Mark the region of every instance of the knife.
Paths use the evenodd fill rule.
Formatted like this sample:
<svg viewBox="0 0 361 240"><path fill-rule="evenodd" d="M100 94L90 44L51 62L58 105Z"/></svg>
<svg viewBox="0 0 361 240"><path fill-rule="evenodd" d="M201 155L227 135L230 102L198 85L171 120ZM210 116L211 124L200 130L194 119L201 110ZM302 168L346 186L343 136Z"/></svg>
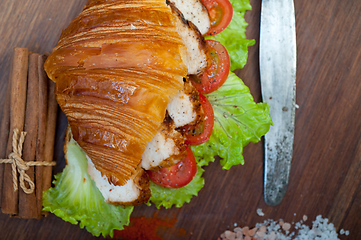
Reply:
<svg viewBox="0 0 361 240"><path fill-rule="evenodd" d="M282 200L287 189L289 179L293 149L294 136L296 81L296 38L295 23L294 4L293 0L263 0L261 7L260 38L260 70L261 88L263 101L270 105L270 114L274 124L265 136L265 157L264 180L264 199L267 205L274 206L279 204Z"/></svg>

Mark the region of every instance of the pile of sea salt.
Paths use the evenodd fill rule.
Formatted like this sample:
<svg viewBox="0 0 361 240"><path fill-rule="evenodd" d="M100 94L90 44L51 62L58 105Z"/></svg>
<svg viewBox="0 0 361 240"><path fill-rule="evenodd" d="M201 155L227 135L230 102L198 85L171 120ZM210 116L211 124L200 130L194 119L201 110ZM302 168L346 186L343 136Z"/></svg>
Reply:
<svg viewBox="0 0 361 240"><path fill-rule="evenodd" d="M302 220L294 224L287 223L282 220L276 221L270 219L266 220L262 223L257 223L255 228L243 227L244 228L237 227L232 231L227 230L223 233L219 239L226 240L249 240L253 239L262 240L339 240L338 235L335 228L333 223L328 223L328 219L324 218L320 215L316 217L316 220L312 222L312 228L311 228L303 223L307 220L307 216L304 215ZM349 235L349 231L341 229L339 233L341 235ZM294 231L290 231L293 226Z"/></svg>

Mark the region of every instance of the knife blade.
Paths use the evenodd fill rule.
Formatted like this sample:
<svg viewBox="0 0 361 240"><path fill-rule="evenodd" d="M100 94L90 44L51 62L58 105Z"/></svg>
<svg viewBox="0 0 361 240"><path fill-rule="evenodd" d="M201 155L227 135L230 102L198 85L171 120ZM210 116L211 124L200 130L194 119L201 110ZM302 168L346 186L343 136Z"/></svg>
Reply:
<svg viewBox="0 0 361 240"><path fill-rule="evenodd" d="M274 124L265 136L265 156L264 179L264 199L266 203L271 206L278 205L282 200L286 192L288 184L291 166L293 151L295 114L296 78L296 38L295 21L294 4L293 0L263 0L261 7L260 38L260 48L259 52L260 62L260 70L261 88L263 101L270 105L270 114Z"/></svg>

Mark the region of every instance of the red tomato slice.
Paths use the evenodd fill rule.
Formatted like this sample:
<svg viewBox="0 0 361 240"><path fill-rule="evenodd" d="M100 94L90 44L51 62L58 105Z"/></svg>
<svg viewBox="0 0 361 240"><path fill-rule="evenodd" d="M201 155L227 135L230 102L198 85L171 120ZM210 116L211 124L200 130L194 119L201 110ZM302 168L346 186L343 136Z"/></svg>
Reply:
<svg viewBox="0 0 361 240"><path fill-rule="evenodd" d="M212 133L213 128L214 124L214 114L213 109L211 104L205 96L201 94L199 94L199 99L202 106L205 117L204 118L204 122L200 124L194 125L187 125L182 129L185 133L186 138L185 144L192 145L198 145L207 141L208 141Z"/></svg>
<svg viewBox="0 0 361 240"><path fill-rule="evenodd" d="M211 59L211 62L208 67L206 71L199 76L195 75L190 76L190 80L192 81L192 85L201 93L209 93L214 91L221 87L226 80L228 76L230 69L230 59L227 51L225 47L220 43L216 41L212 40L207 40L208 51Z"/></svg>
<svg viewBox="0 0 361 240"><path fill-rule="evenodd" d="M150 178L153 182L161 186L169 188L179 188L184 186L188 184L193 178L197 172L197 166L195 158L191 149L187 145L186 150L188 155L177 164L167 168L162 168L158 170L154 171L147 171Z"/></svg>
<svg viewBox="0 0 361 240"><path fill-rule="evenodd" d="M207 34L208 35L215 35L219 33L225 29L228 26L232 19L233 13L233 9L232 4L228 1L230 0L201 0L207 9L209 14L211 25L211 27Z"/></svg>

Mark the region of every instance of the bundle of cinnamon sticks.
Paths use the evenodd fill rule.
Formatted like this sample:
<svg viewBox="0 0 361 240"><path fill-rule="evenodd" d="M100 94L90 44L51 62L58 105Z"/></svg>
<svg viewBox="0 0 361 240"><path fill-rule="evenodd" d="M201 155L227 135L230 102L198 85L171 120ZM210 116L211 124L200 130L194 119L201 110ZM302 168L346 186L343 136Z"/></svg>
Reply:
<svg viewBox="0 0 361 240"><path fill-rule="evenodd" d="M2 212L8 214L22 218L40 218L44 213L42 211L42 192L50 187L52 175L52 167L41 163L49 163L53 161L57 111L58 107L55 97L54 90L54 83L48 79L44 70L43 66L46 56L35 53L29 53L28 49L24 48L15 48L7 94L5 101L2 107L3 110L0 129L0 159L7 160L11 157L23 160L25 170L22 174L19 169L14 169L14 165L21 168L21 161L17 161L17 165L8 163L0 163L0 204ZM14 130L20 132L26 132L23 144L13 144L17 141ZM19 145L20 153L21 154L14 154L14 148ZM39 164L30 165L31 162L39 162ZM31 189L32 182L34 189Z"/></svg>

